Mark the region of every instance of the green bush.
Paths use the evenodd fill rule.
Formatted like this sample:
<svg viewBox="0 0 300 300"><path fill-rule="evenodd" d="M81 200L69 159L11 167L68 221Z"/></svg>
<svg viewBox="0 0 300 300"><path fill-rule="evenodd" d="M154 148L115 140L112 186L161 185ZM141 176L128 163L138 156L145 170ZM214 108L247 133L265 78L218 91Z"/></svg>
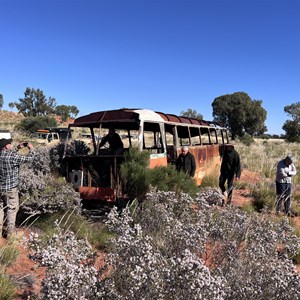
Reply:
<svg viewBox="0 0 300 300"><path fill-rule="evenodd" d="M150 185L155 187L161 191L173 191L177 194L183 192L188 194L192 197L196 197L195 196L198 191L198 188L193 178L182 172L177 172L173 166L168 166L166 167L157 167L150 170L149 175L149 181Z"/></svg>
<svg viewBox="0 0 300 300"><path fill-rule="evenodd" d="M147 169L149 164L149 152L139 152L138 149L130 148L128 152L125 153L124 158L125 161L122 164L120 168L120 173L122 182L129 198L137 198L142 200L147 192L149 185L147 173Z"/></svg>
<svg viewBox="0 0 300 300"><path fill-rule="evenodd" d="M239 141L244 144L244 145L249 146L254 143L254 139L248 134L244 134L246 135L239 137Z"/></svg>
<svg viewBox="0 0 300 300"><path fill-rule="evenodd" d="M187 193L193 197L195 196L198 190L196 183L193 178L181 172L177 172L173 166L161 167L156 167L152 169L149 169L149 154L146 152L138 152L138 149L131 148L128 153L125 154L125 160L120 169L121 178L129 197L133 199L136 198L140 201L144 199L145 195L149 190L149 186L153 186L162 191L175 191L177 194L181 192Z"/></svg>
<svg viewBox="0 0 300 300"><path fill-rule="evenodd" d="M44 129L48 127L57 127L57 123L55 119L53 117L45 116L39 116L35 117L27 117L21 120L15 127L15 129L24 131L29 132L34 132L40 129Z"/></svg>

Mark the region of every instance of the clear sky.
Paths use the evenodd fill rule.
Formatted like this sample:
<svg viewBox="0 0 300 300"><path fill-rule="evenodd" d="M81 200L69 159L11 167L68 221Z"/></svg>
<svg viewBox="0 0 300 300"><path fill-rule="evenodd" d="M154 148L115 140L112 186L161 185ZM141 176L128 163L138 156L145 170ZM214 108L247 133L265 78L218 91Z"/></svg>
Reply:
<svg viewBox="0 0 300 300"><path fill-rule="evenodd" d="M154 0L0 0L1 29L0 34L0 93L4 98L4 109L8 109L8 103L23 97L26 87L41 89L47 97L54 97L59 105L76 105L82 115L101 110L124 108L146 108L167 113L177 114L190 108L202 114L206 120L212 120L212 102L218 96L241 91L245 92L254 100L262 100L262 106L267 112L266 125L270 134L283 134L282 126L289 118L283 107L300 101L300 1L296 0Z"/></svg>

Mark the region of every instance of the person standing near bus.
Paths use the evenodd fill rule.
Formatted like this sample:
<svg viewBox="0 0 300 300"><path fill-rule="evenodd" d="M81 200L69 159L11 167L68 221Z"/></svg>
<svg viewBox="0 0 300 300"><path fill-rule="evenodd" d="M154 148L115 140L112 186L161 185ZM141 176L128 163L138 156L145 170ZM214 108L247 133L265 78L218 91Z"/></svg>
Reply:
<svg viewBox="0 0 300 300"><path fill-rule="evenodd" d="M13 148L12 143L12 139L8 139L2 138L0 141L0 229L3 236L7 238L11 237L15 232L15 226L17 213L19 209L19 194L18 190L19 182L19 173L21 164L26 163L32 163L35 154L31 143L23 143L19 144L16 151ZM29 153L26 155L18 154L17 150L26 147L29 149ZM6 225L6 229L3 230L4 225Z"/></svg>
<svg viewBox="0 0 300 300"><path fill-rule="evenodd" d="M224 205L224 203L227 199L227 204L231 205L234 185L234 179L239 180L239 179L241 175L241 166L239 153L235 150L233 145L231 144L229 145L225 145L224 148L224 152L221 165L219 181L219 186L221 190L224 197L222 201L222 205ZM225 185L227 180L227 188L228 186L227 192Z"/></svg>
<svg viewBox="0 0 300 300"><path fill-rule="evenodd" d="M193 154L189 152L189 148L187 146L183 146L181 150L182 152L178 157L176 163L176 170L179 171L183 172L190 176L190 177L194 177L195 173L196 167L195 159Z"/></svg>
<svg viewBox="0 0 300 300"><path fill-rule="evenodd" d="M280 160L277 165L276 180L276 201L275 206L276 214L279 214L282 202L284 205L284 210L286 215L291 215L290 209L291 203L292 178L292 176L297 174L296 168L294 164L294 159L292 155L287 155L284 159Z"/></svg>

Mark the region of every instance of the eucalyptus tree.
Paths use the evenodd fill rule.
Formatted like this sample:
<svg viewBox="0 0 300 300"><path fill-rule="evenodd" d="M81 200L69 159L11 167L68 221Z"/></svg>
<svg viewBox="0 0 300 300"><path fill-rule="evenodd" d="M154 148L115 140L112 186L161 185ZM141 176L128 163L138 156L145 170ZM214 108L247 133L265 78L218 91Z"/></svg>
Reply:
<svg viewBox="0 0 300 300"><path fill-rule="evenodd" d="M223 95L215 98L212 104L214 121L215 121L228 128L232 135L232 139L236 139L234 138L245 135L245 132L251 136L258 134L263 134L267 129L265 125L265 121L267 116L267 112L262 106L262 100L252 100L247 93L243 92L235 92L237 93Z"/></svg>
<svg viewBox="0 0 300 300"><path fill-rule="evenodd" d="M290 105L284 107L284 111L293 119L291 120L286 120L282 128L286 133L286 137L287 141L292 142L300 142L300 102L297 102Z"/></svg>
<svg viewBox="0 0 300 300"><path fill-rule="evenodd" d="M24 98L19 98L19 102L12 102L8 105L11 107L16 107L16 108L20 114L21 113L26 117L46 116L47 115L53 114L56 104L56 99L52 97L48 97L48 99L47 99L42 90L27 87L24 93Z"/></svg>

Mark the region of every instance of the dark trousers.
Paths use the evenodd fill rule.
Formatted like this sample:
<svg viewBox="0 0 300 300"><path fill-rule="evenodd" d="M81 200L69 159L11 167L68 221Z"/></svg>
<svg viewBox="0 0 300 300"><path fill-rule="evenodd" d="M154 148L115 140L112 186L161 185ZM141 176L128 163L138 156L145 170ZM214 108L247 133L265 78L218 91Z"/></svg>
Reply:
<svg viewBox="0 0 300 300"><path fill-rule="evenodd" d="M277 213L279 212L281 207L282 203L284 204L284 209L286 214L288 214L290 210L291 202L291 183L280 183L276 181L276 199L275 208Z"/></svg>
<svg viewBox="0 0 300 300"><path fill-rule="evenodd" d="M229 174L221 174L219 178L219 186L223 194L226 190L226 189L225 185L227 180L228 194L227 203L230 204L232 199L232 195L234 186L233 183L234 179L234 175Z"/></svg>

